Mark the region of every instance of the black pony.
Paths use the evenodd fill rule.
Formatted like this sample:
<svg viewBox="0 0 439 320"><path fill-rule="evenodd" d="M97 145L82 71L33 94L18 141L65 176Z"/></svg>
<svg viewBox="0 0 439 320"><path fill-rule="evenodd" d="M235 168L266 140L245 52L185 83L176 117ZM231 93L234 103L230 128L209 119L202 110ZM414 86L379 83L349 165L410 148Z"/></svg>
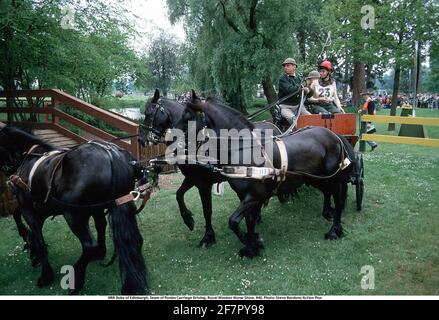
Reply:
<svg viewBox="0 0 439 320"><path fill-rule="evenodd" d="M128 152L112 144L101 142L94 142L83 144L73 149L62 152L44 161L40 159L57 148L17 128L7 126L0 129L0 148L6 150L9 160L6 165L17 169L14 179L16 196L23 216L30 228L32 237L31 241L42 267L41 275L38 280L38 287L46 286L54 282L54 273L49 263L47 250L42 233L42 226L47 217L62 213L70 228L80 241L82 246L82 254L74 266L75 274L75 285L71 293L78 293L84 285L86 268L89 262L103 258L105 254L105 229L106 225L105 212L107 208L116 252L119 258L122 281L122 294L144 294L146 287L146 269L141 250L143 240L138 228L135 215L136 211L133 201L120 201L118 206L115 200L127 195L134 189L136 170L130 162L133 158ZM89 220L93 215L98 233L98 244L94 239L89 228ZM41 161L40 166L35 165L37 161Z"/></svg>
<svg viewBox="0 0 439 320"><path fill-rule="evenodd" d="M215 242L215 233L211 224L212 206L212 197L211 192L213 184L225 181L224 177L218 173L214 173L202 166L194 164L180 164L179 168L185 178L182 184L176 193L176 197L179 207L180 213L185 223L192 232L194 226L194 222L192 213L187 207L184 200L184 194L194 186L197 187L202 203L205 222L205 234L198 245L203 247L207 247ZM148 142L156 144L160 142L167 130L175 127L181 120L185 110L185 106L175 101L160 96L159 90L156 90L152 99L146 103L145 110L145 118L143 123L140 128L139 141L144 145ZM274 134L279 134L280 130L277 127L270 123L261 122L254 125L261 130L272 130Z"/></svg>
<svg viewBox="0 0 439 320"><path fill-rule="evenodd" d="M340 164L347 158L354 159L354 154L351 145L342 137L338 136L329 130L321 127L312 127L281 138L287 152L287 171L285 175L286 180L280 183L275 179L258 180L242 178L229 179L229 183L241 200L241 204L229 219L229 226L245 246L240 252L241 256L252 257L258 255L262 244L257 233L255 233L255 224L263 205L276 193L290 193L305 183L321 190L324 195L323 216L328 219L333 218L333 224L330 230L325 235L325 239L335 239L342 236L341 213L344 208L347 196L347 185L353 165L349 164L341 171ZM210 98L203 102L199 100L193 91L192 101L187 105L183 119L177 126L187 132L188 121L196 121L197 132L207 127L211 129L219 136L221 129L253 130L253 124L233 109L218 103ZM278 145L273 142L273 155L271 160L275 168L281 168L282 159ZM238 224L245 217L247 228L247 233L242 232ZM334 199L335 210L331 208L331 195ZM253 166L261 166L254 163ZM229 148L229 158L231 152Z"/></svg>

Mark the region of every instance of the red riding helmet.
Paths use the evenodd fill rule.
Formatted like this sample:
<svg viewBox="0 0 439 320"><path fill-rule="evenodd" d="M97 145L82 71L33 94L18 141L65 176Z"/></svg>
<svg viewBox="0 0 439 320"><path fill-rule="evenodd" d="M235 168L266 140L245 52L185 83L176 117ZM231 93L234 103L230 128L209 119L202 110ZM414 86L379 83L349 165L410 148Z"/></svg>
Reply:
<svg viewBox="0 0 439 320"><path fill-rule="evenodd" d="M322 62L318 67L319 69L323 68L329 71L330 72L334 71L333 70L332 63L330 61L326 60Z"/></svg>

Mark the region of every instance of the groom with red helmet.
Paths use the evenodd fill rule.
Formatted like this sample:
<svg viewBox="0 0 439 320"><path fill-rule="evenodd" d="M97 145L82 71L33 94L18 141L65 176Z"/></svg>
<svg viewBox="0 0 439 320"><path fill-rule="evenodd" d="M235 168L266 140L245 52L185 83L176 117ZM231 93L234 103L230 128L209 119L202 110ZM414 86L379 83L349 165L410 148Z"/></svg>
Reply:
<svg viewBox="0 0 439 320"><path fill-rule="evenodd" d="M314 88L314 93L312 97L308 98L308 102L312 105L312 112L317 114L340 113L344 113L344 111L339 100L337 92L336 84L335 80L330 76L333 71L332 63L326 59L318 66L318 70L320 74L319 84Z"/></svg>

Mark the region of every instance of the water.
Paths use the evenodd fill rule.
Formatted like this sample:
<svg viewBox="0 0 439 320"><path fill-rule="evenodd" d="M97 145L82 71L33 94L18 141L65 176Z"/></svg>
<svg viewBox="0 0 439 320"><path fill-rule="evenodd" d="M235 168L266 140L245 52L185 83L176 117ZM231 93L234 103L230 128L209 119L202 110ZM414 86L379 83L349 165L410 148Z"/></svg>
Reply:
<svg viewBox="0 0 439 320"><path fill-rule="evenodd" d="M110 109L110 111L111 111L129 118L135 120L139 120L143 119L144 115L141 112L140 108L123 108L121 109Z"/></svg>

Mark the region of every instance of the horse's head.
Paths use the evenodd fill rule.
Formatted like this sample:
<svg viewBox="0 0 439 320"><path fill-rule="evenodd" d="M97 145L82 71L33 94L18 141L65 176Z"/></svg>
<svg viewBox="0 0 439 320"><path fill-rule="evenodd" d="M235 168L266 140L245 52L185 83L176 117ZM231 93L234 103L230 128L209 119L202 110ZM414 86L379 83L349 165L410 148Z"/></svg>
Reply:
<svg viewBox="0 0 439 320"><path fill-rule="evenodd" d="M149 142L156 144L160 142L160 140L166 132L166 130L172 128L173 125L172 120L172 114L166 106L167 100L160 97L160 93L157 88L152 99L147 102L145 108L145 118L143 123L140 128L139 136L139 140L142 145L144 145Z"/></svg>
<svg viewBox="0 0 439 320"><path fill-rule="evenodd" d="M7 175L13 174L18 168L22 160L22 154L16 150L11 142L17 143L17 141L9 136L8 132L10 127L5 127L0 129L0 170L4 172Z"/></svg>
<svg viewBox="0 0 439 320"><path fill-rule="evenodd" d="M0 129L0 169L7 174L11 174L16 171L23 160L25 156L25 152L28 151L31 146L36 144L41 145L48 146L47 144L28 133L22 130L15 127L9 126L5 126Z"/></svg>

